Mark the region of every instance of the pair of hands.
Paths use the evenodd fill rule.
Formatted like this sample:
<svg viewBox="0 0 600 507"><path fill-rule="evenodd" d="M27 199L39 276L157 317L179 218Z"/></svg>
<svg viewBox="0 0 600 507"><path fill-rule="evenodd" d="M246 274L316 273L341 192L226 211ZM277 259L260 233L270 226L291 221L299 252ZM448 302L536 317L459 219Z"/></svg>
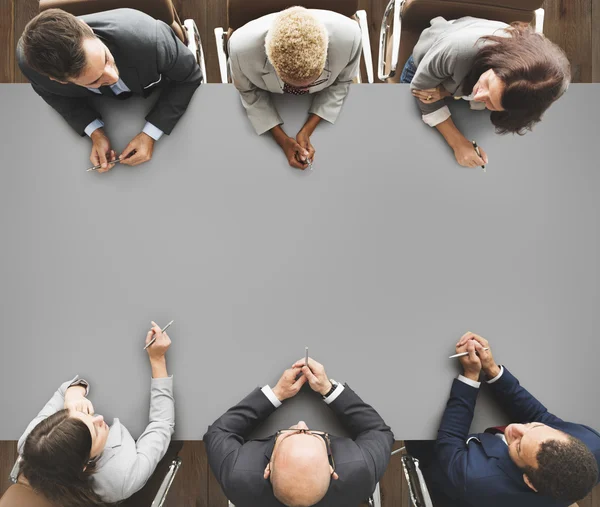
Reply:
<svg viewBox="0 0 600 507"><path fill-rule="evenodd" d="M317 392L322 395L326 394L331 390L332 385L325 371L324 366L311 358L308 359L308 368L305 364L305 359L304 357L293 364L291 368L286 370L281 377L272 391L280 402L293 397L298 393L303 385L308 382L313 391Z"/></svg>
<svg viewBox="0 0 600 507"><path fill-rule="evenodd" d="M298 133L295 139L287 135L280 144L284 152L290 166L302 170L306 169L309 165L309 161L314 161L315 150L310 141L310 133L302 128Z"/></svg>
<svg viewBox="0 0 600 507"><path fill-rule="evenodd" d="M135 166L148 161L152 158L153 151L155 140L143 131L132 140L118 157L123 165ZM115 164L110 162L115 161L117 157L115 151L111 148L111 144L109 139L106 135L103 128L98 128L91 135L93 145L90 157L90 161L95 165L102 165L98 172L102 173L110 170Z"/></svg>
<svg viewBox="0 0 600 507"><path fill-rule="evenodd" d="M162 332L160 327L156 323L152 322L152 327L146 336L145 343L148 344L153 337L157 335L155 342L146 349L152 366L153 374L153 378L167 377L165 355L172 342L166 332ZM95 412L92 402L85 397L86 392L86 388L82 386L71 386L66 391L65 395L64 408L71 410L85 413L93 416Z"/></svg>
<svg viewBox="0 0 600 507"><path fill-rule="evenodd" d="M486 152L479 146L481 156L477 155L472 143L461 134L455 141L451 143L456 160L461 166L473 168L482 166L488 164L488 157ZM441 85L435 88L419 90L417 89L411 91L412 95L423 103L427 104L431 104L441 100L452 95Z"/></svg>
<svg viewBox="0 0 600 507"><path fill-rule="evenodd" d="M494 360L491 348L488 341L482 337L470 332L466 332L461 338L456 345L456 353L468 352L468 355L460 358L461 364L464 370L463 376L478 382L482 369L488 378L494 378L500 373L500 369ZM488 347L488 350L483 350Z"/></svg>

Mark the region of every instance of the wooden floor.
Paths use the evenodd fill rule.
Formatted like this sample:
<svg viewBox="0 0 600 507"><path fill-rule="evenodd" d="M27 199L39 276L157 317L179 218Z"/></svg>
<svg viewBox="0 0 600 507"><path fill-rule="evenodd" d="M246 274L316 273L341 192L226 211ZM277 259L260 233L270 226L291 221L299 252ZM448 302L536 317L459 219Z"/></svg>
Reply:
<svg viewBox="0 0 600 507"><path fill-rule="evenodd" d="M544 33L552 40L559 44L566 52L572 65L574 82L600 82L600 0L545 0L544 7L546 12ZM185 442L180 455L183 459L183 465L175 480L166 505L170 507L226 507L226 500L208 467L206 454L202 442ZM14 61L15 45L25 25L37 12L38 0L0 0L0 83L26 82ZM213 29L226 24L226 0L174 0L181 17L194 19L200 31L206 58L208 82L220 82ZM392 459L381 485L384 507L408 507L408 495L401 468L400 460L396 457ZM388 0L360 0L360 7L366 10L369 21L374 64L377 62L378 37L382 15ZM0 496L9 485L8 474L16 458L16 442L0 441ZM579 507L600 507L600 486L589 497L579 503Z"/></svg>

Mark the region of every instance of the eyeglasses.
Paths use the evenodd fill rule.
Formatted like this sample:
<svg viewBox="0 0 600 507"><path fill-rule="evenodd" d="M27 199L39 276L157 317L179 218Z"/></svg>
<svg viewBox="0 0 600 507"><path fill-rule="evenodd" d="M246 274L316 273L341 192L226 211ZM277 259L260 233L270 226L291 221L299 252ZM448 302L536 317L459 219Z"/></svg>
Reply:
<svg viewBox="0 0 600 507"><path fill-rule="evenodd" d="M314 436L323 439L325 443L327 451L329 463L332 469L331 474L332 476L335 471L335 463L332 452L330 438L328 433L320 431L315 431L308 429L284 429L278 431L275 435L275 443L282 436L285 438L292 435L297 434L304 434ZM271 473L273 473L273 453L271 459L269 463L269 468Z"/></svg>
<svg viewBox="0 0 600 507"><path fill-rule="evenodd" d="M295 86L289 84L284 82L284 86L283 87L284 91L290 92L292 90L296 91L300 91L308 89L313 87L318 86L328 81L328 78L323 78L325 79L318 80L314 82L304 86L299 87Z"/></svg>

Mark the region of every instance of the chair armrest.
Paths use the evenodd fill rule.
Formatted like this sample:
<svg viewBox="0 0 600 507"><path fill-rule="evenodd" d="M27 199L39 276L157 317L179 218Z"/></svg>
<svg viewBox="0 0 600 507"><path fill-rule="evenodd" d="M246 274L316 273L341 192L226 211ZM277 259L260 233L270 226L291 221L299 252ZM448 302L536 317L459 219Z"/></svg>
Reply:
<svg viewBox="0 0 600 507"><path fill-rule="evenodd" d="M222 27L218 27L214 29L216 47L217 45L217 53L218 59L221 78L221 83L228 83L227 58L224 48L225 38L225 33Z"/></svg>
<svg viewBox="0 0 600 507"><path fill-rule="evenodd" d="M535 32L544 34L543 33L544 22L545 12L543 8L540 8L535 11Z"/></svg>
<svg viewBox="0 0 600 507"><path fill-rule="evenodd" d="M174 458L169 467L169 469L150 507L162 507L165 501L170 488L178 471L181 466L182 461L180 457Z"/></svg>
<svg viewBox="0 0 600 507"><path fill-rule="evenodd" d="M355 13L361 30L362 44L362 52L365 64L368 83L373 83L373 68L372 55L368 25L366 10L360 10Z"/></svg>
<svg viewBox="0 0 600 507"><path fill-rule="evenodd" d="M203 84L207 82L206 70L204 54L199 32L196 24L193 19L186 19L183 24L186 32L187 32L188 48L195 55L197 63L199 64L202 74L202 79L201 83Z"/></svg>
<svg viewBox="0 0 600 507"><path fill-rule="evenodd" d="M383 82L396 74L398 62L400 45L401 25L401 11L404 4L404 0L389 0L383 16L380 33L379 53L378 62L378 78ZM388 74L385 74L385 68L386 64L385 57L387 50L389 31L389 18L393 10L392 35L392 56L390 64L390 70Z"/></svg>

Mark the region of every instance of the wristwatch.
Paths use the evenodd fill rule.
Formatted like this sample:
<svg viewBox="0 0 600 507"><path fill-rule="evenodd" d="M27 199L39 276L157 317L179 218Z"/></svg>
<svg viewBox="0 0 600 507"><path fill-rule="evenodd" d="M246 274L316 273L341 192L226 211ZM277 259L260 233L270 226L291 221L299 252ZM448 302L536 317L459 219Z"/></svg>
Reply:
<svg viewBox="0 0 600 507"><path fill-rule="evenodd" d="M334 379L329 379L332 385L331 389L324 395L322 395L323 399L325 399L329 397L335 390L337 388L338 384Z"/></svg>

